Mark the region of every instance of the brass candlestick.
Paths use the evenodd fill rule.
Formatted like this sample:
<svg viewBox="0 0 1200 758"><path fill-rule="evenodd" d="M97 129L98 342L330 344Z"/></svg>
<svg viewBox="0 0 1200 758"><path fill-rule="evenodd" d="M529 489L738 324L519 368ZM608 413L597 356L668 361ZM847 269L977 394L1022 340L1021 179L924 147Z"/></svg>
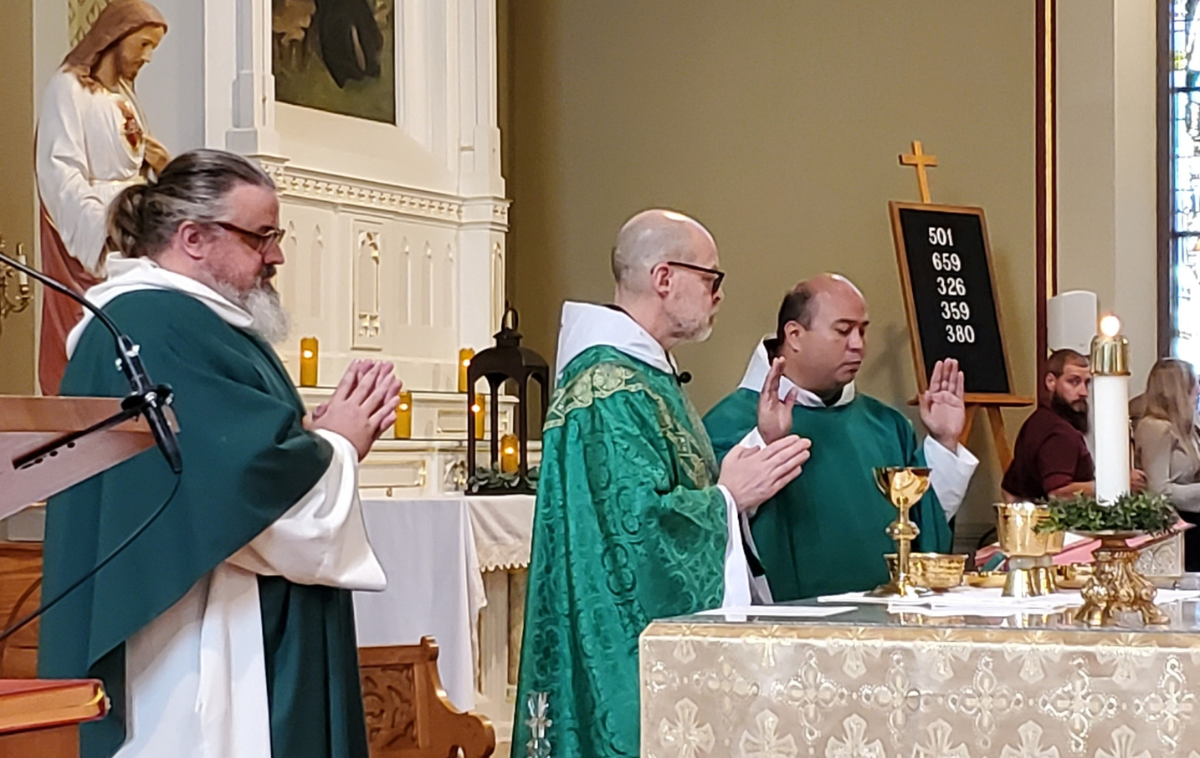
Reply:
<svg viewBox="0 0 1200 758"><path fill-rule="evenodd" d="M898 518L888 526L886 532L896 543L897 569L894 578L870 592L871 597L922 597L931 594L930 590L915 586L910 571L911 542L919 535L919 529L908 517L910 507L919 500L929 487L930 468L902 467L879 467L873 469L874 478L879 489L898 511Z"/></svg>
<svg viewBox="0 0 1200 758"><path fill-rule="evenodd" d="M3 320L11 314L22 313L33 301L27 274L0 263L0 334L3 330ZM23 250L23 245L17 245L17 261L22 264L27 263ZM5 241L0 236L0 254L5 252Z"/></svg>
<svg viewBox="0 0 1200 758"><path fill-rule="evenodd" d="M1076 619L1089 626L1118 626L1121 614L1139 613L1145 625L1160 625L1168 623L1167 615L1154 604L1157 588L1137 571L1136 565L1141 550L1127 546L1127 540L1142 534L1141 532L1117 532L1112 531L1087 534L1099 539L1101 544L1094 551L1094 572L1081 590L1085 603L1078 611Z"/></svg>

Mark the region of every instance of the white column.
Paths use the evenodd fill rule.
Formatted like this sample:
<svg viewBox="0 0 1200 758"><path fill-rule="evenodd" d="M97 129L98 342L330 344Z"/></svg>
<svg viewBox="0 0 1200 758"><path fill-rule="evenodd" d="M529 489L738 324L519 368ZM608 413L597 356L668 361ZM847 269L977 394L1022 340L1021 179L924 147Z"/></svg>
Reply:
<svg viewBox="0 0 1200 758"><path fill-rule="evenodd" d="M459 285L460 289L458 322L460 345L479 350L493 345L492 337L498 330L505 303L505 281L506 259L505 234L507 230L508 201L489 198L477 198L464 201L464 223L460 232ZM488 304L486 308L479 305Z"/></svg>
<svg viewBox="0 0 1200 758"><path fill-rule="evenodd" d="M275 99L271 57L271 8L269 0L237 0L234 21L236 32L236 71L233 83L232 128L226 133L226 145L228 149L248 155L277 155L280 151L280 140L275 128Z"/></svg>
<svg viewBox="0 0 1200 758"><path fill-rule="evenodd" d="M497 94L498 90L496 9L494 0L461 0L458 4L458 88L459 189L464 199L463 227L460 236L460 274L459 327L461 344L477 349L491 345L505 306L506 234L508 227L508 201L504 199L505 185L500 170ZM479 303L488 303L488 308L480 308Z"/></svg>
<svg viewBox="0 0 1200 758"><path fill-rule="evenodd" d="M1057 48L1058 188L1059 291L1082 289L1098 293L1101 311L1121 312L1132 349L1131 368L1135 388L1141 387L1156 356L1157 333L1156 198L1156 3L1145 0L1058 0Z"/></svg>

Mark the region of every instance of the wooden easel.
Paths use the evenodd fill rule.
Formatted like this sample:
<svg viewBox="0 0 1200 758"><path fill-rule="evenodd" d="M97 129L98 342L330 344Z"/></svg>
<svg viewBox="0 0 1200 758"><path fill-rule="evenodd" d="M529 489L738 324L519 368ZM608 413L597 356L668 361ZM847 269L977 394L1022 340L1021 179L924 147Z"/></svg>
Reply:
<svg viewBox="0 0 1200 758"><path fill-rule="evenodd" d="M965 445L970 435L976 415L981 408L986 410L1001 471L1006 471L1013 458L1001 409L1007 407L1024 407L1034 404L1034 399L1010 394L980 393L965 393L964 398L966 415L964 427L960 437L960 443ZM924 153L921 141L912 141L912 154L900 154L899 161L902 166L910 166L916 169L918 186L922 204L932 204L927 169L938 166L937 156ZM916 325L910 309L910 330L917 373L919 392L924 392L927 387L927 381L920 343L921 338L916 332ZM912 303L912 292L908 291L905 303ZM909 283L903 280L903 285L907 290ZM999 319L999 305L997 300L997 319Z"/></svg>

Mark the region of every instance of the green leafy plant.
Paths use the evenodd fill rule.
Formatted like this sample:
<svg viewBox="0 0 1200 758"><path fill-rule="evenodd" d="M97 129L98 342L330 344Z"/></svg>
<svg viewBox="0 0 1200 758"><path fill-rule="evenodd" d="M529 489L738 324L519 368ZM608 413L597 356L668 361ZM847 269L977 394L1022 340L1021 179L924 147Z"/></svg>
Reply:
<svg viewBox="0 0 1200 758"><path fill-rule="evenodd" d="M1110 504L1099 502L1094 496L1078 494L1068 499L1052 499L1048 502L1049 516L1035 527L1038 532L1066 531L1089 532L1112 531L1132 531L1152 533L1166 531L1177 521L1177 513L1166 496L1143 493L1125 493Z"/></svg>
<svg viewBox="0 0 1200 758"><path fill-rule="evenodd" d="M517 472L507 473L495 468L481 466L476 468L475 472L470 476L467 487L467 494L494 493L509 490L516 492L524 490L536 492L540 468L536 466L530 469L526 477L522 479Z"/></svg>

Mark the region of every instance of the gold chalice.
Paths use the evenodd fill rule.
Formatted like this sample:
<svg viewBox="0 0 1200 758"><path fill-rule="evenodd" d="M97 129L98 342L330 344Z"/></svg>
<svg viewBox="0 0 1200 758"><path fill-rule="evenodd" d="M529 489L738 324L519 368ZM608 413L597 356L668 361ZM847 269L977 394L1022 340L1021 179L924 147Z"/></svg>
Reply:
<svg viewBox="0 0 1200 758"><path fill-rule="evenodd" d="M873 469L874 478L879 489L898 511L898 518L888 526L886 532L896 543L897 567L894 578L870 592L871 597L921 597L929 595L931 591L916 585L911 574L911 543L919 535L919 529L909 518L908 511L923 495L929 487L930 468L904 467L878 467Z"/></svg>

